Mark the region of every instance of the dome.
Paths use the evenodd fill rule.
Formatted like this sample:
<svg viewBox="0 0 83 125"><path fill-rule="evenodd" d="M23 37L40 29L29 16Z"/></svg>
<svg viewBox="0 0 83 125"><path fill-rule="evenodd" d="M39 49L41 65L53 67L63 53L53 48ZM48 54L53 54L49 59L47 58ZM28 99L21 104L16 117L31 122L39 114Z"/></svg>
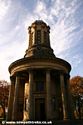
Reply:
<svg viewBox="0 0 83 125"><path fill-rule="evenodd" d="M45 25L47 24L43 21L41 20L37 20L32 23L33 24L45 24Z"/></svg>

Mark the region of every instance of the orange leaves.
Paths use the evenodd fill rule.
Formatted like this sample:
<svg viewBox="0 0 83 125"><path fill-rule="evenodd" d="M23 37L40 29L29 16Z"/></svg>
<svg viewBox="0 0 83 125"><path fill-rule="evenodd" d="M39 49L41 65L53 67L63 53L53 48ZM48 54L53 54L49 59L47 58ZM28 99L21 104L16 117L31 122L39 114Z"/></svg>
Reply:
<svg viewBox="0 0 83 125"><path fill-rule="evenodd" d="M71 77L70 84L72 94L78 95L79 94L83 95L83 77L79 76L76 76L72 78Z"/></svg>
<svg viewBox="0 0 83 125"><path fill-rule="evenodd" d="M8 102L9 89L9 83L7 81L3 80L4 81L0 81L0 104L4 106L7 106Z"/></svg>

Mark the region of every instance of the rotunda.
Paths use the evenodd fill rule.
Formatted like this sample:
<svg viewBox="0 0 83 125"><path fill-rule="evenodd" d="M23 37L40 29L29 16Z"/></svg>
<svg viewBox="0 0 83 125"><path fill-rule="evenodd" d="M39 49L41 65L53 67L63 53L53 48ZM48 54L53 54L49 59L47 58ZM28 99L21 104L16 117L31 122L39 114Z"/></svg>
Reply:
<svg viewBox="0 0 83 125"><path fill-rule="evenodd" d="M12 63L9 67L11 86L9 98L8 111L8 120L19 121L23 120L24 114L24 110L27 114L27 120L60 120L71 119L72 117L72 105L71 101L69 85L69 81L71 66L67 61L61 59L56 57L53 52L53 50L50 45L50 28L46 23L41 20L37 20L28 28L29 34L29 44L28 48L25 53L24 57Z"/></svg>

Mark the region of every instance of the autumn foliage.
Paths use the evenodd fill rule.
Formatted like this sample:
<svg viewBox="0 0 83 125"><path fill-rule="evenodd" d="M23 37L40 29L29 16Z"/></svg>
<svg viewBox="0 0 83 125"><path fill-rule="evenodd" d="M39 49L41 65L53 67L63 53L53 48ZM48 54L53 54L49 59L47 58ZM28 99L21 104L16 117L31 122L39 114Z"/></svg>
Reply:
<svg viewBox="0 0 83 125"><path fill-rule="evenodd" d="M7 81L3 80L1 80L0 83L0 110L2 111L3 109L3 113L1 114L0 112L0 117L2 117L2 114L4 118L5 112L6 107L8 107L8 103L9 89L9 83Z"/></svg>
<svg viewBox="0 0 83 125"><path fill-rule="evenodd" d="M73 95L80 95L78 94L83 95L83 77L79 76L74 76L76 77L71 78L70 83L71 91Z"/></svg>
<svg viewBox="0 0 83 125"><path fill-rule="evenodd" d="M75 118L78 119L83 119L83 77L79 76L77 76L73 77L70 81L70 85L72 96L74 106L74 110Z"/></svg>

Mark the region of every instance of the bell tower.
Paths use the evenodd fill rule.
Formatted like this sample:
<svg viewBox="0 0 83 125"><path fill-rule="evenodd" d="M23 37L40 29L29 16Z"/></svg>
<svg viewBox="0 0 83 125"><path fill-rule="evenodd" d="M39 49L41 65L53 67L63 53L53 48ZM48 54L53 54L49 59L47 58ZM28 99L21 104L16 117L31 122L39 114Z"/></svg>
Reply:
<svg viewBox="0 0 83 125"><path fill-rule="evenodd" d="M25 57L32 57L30 56L34 57L38 57L37 58L39 57L44 58L54 58L55 56L53 53L53 51L50 45L50 37L49 32L50 34L50 28L46 23L41 20L35 20L37 21L33 22L31 26L30 25L28 29L29 33L29 45L27 51L26 49Z"/></svg>

